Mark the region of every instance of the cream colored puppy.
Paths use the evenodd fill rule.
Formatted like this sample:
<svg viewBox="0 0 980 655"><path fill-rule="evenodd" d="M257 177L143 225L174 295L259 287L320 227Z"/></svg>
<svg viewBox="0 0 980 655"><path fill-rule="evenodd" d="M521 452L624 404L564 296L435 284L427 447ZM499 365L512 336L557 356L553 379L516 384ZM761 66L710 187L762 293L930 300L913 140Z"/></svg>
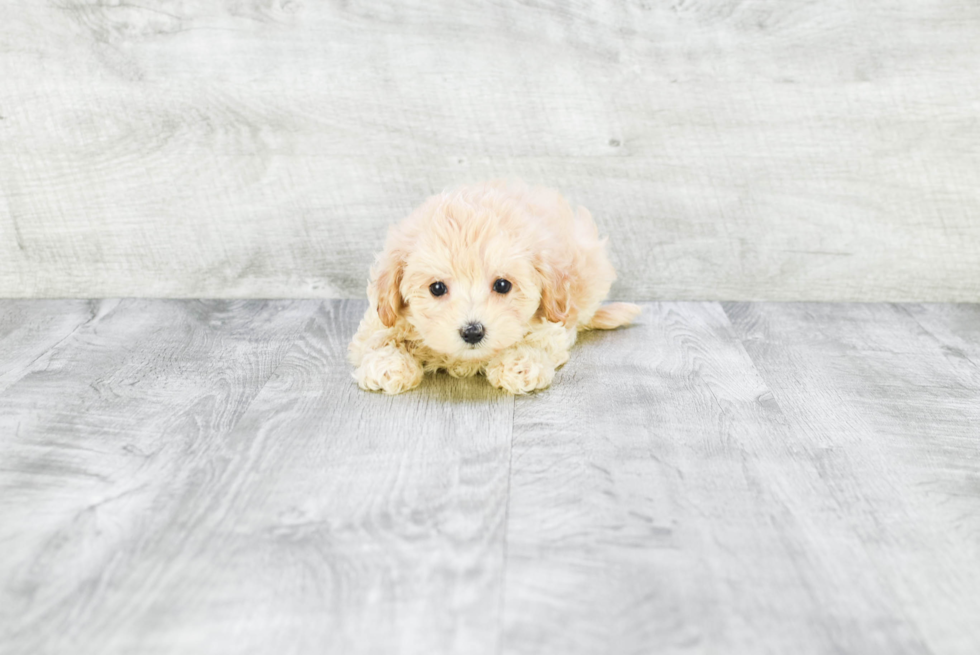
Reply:
<svg viewBox="0 0 980 655"><path fill-rule="evenodd" d="M616 276L590 214L583 207L574 211L556 191L495 183L466 187L432 197L389 232L385 248L372 268L368 291L371 303L350 345L350 360L356 368L354 376L361 388L395 394L417 387L426 371L443 370L456 377L484 374L493 385L518 395L549 386L557 369L567 361L579 329L612 329L627 324L641 312L637 305L621 303L600 306Z"/></svg>

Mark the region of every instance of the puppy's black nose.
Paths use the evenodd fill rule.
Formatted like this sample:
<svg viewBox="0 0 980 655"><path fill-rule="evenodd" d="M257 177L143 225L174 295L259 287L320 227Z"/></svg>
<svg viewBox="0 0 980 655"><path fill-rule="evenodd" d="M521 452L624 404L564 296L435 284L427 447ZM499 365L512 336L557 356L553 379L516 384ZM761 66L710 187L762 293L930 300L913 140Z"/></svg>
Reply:
<svg viewBox="0 0 980 655"><path fill-rule="evenodd" d="M471 323L460 330L460 335L464 341L470 344L478 344L484 337L485 331L483 325L478 323Z"/></svg>

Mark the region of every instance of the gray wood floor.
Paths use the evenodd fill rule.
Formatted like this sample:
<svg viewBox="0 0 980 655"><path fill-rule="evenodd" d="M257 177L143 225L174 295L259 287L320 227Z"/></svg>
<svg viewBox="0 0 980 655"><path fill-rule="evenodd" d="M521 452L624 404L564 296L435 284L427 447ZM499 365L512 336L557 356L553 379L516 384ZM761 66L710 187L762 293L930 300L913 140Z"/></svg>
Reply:
<svg viewBox="0 0 980 655"><path fill-rule="evenodd" d="M250 653L861 653L980 653L980 305L648 303L638 325L618 332L586 334L548 392L517 399L494 391L481 379L430 378L414 393L392 398L356 390L345 358L346 344L364 305L357 301L0 301L0 653L13 654Z"/></svg>

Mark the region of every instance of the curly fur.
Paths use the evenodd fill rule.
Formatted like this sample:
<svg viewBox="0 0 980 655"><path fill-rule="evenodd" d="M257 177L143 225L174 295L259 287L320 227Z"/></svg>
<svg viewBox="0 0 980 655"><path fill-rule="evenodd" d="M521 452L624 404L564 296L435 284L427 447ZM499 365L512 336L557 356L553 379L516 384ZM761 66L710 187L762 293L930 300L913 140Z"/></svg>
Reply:
<svg viewBox="0 0 980 655"><path fill-rule="evenodd" d="M371 271L368 293L371 302L350 345L350 359L356 370L354 376L361 388L395 394L417 387L426 372L441 369L456 377L484 374L493 385L519 395L549 386L557 369L567 361L579 329L613 329L629 323L641 310L635 305L622 303L600 306L616 276L590 213L582 207L574 209L554 190L491 182L481 186L465 187L431 197L403 221L391 228L384 248ZM460 337L461 327L474 322L485 326L485 338L474 346ZM511 281L512 289L506 294L493 292L493 284L499 277ZM442 281L449 291L438 298L429 293L429 285Z"/></svg>

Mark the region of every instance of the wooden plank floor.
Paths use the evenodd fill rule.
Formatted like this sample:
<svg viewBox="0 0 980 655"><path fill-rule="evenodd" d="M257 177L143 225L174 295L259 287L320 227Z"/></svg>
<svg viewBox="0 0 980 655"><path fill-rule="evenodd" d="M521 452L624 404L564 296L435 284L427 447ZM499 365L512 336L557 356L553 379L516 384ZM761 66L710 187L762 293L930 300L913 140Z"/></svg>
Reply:
<svg viewBox="0 0 980 655"><path fill-rule="evenodd" d="M977 653L980 644L980 305L650 303L634 328L585 335L550 390L517 400L489 388L484 379L429 378L418 391L392 398L356 390L344 355L363 305L360 301L4 301L0 311L0 654L257 653Z"/></svg>

